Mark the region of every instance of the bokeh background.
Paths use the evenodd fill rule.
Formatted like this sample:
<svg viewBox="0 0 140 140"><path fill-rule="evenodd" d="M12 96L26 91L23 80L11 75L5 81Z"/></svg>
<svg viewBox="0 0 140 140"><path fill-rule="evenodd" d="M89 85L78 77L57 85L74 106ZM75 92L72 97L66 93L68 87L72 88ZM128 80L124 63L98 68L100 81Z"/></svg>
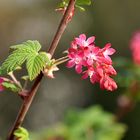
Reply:
<svg viewBox="0 0 140 140"><path fill-rule="evenodd" d="M74 70L65 68L64 64L55 75L55 80L44 78L40 87L37 95L28 113L24 122L24 126L30 130L36 132L41 129L49 127L57 122L62 120L66 111L72 108L84 108L96 104L100 104L107 111L114 113L116 112L117 102L117 98L121 93L122 89L120 88L114 92L101 91L98 85L92 85L88 80L84 81L81 80L79 75L75 74ZM111 42L113 47L118 51L113 57L123 56L131 60L131 53L129 47L129 43L132 33L140 28L140 19L139 15L140 11L140 0L94 0L92 6L86 8L86 12L77 11L72 21L66 30L60 42L55 54L56 58L63 55L61 52L67 49L72 39L82 33L86 33L87 36L96 35L96 44L103 47L107 42ZM0 62L2 63L7 56L9 51L9 46L20 43L27 40L39 40L43 47L43 50L47 50L50 44L60 21L61 14L54 11L59 1L57 0L0 0ZM5 92L0 94L0 137L5 138L14 121L18 111L22 102L17 95L10 92ZM128 128L123 140L140 140L140 109L140 105L138 102L134 109L125 116L122 121L123 123L127 124Z"/></svg>

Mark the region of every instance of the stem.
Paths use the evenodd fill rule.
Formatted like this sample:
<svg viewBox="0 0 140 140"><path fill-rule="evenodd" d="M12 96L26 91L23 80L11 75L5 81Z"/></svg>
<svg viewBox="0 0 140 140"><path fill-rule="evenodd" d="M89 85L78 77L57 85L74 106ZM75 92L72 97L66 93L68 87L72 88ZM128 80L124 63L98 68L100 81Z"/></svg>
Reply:
<svg viewBox="0 0 140 140"><path fill-rule="evenodd" d="M69 60L69 58L65 59L62 59L64 60L57 61L53 64L58 65L59 65Z"/></svg>
<svg viewBox="0 0 140 140"><path fill-rule="evenodd" d="M62 57L58 59L55 60L55 64L56 63L63 60L68 59L68 56L63 56L65 57Z"/></svg>
<svg viewBox="0 0 140 140"><path fill-rule="evenodd" d="M8 75L10 76L16 85L22 89L22 87L20 83L16 78L13 73L14 72L10 72Z"/></svg>
<svg viewBox="0 0 140 140"><path fill-rule="evenodd" d="M21 126L28 111L36 93L40 85L40 83L43 77L43 74L42 71L36 79L29 93L29 96L24 100L22 105L19 111L18 115L14 124L11 130L7 139L8 140L14 140L14 136L13 134L16 129L20 126ZM68 23L67 20L74 7L75 3L76 0L70 0L69 4L68 5L67 9L61 21L57 31L50 47L48 51L51 55L53 55L55 50L56 49L60 39L61 39L61 37L64 31L67 26Z"/></svg>
<svg viewBox="0 0 140 140"><path fill-rule="evenodd" d="M77 0L70 0L69 4L65 13L58 28L53 40L50 47L48 51L50 54L54 54L54 50L55 51L60 39L61 39L61 37L63 33L66 28L69 21L69 17L73 10L75 5L75 1Z"/></svg>
<svg viewBox="0 0 140 140"><path fill-rule="evenodd" d="M9 134L9 136L7 140L14 140L14 136L13 134L16 129L20 126L22 125L20 124L22 124L25 117L27 113L32 102L35 95L40 84L41 80L43 76L42 72L37 78L32 88L31 89L30 93L29 91L29 96L26 98L25 99L23 102L23 103L19 111L18 115L14 124Z"/></svg>
<svg viewBox="0 0 140 140"><path fill-rule="evenodd" d="M28 83L29 80L25 80L25 82L23 86L23 90L26 90Z"/></svg>

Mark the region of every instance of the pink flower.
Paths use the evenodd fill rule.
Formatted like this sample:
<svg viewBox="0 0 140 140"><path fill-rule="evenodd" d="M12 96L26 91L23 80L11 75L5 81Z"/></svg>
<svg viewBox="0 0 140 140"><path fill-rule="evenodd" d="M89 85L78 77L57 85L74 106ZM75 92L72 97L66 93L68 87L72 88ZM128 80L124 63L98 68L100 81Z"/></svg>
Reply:
<svg viewBox="0 0 140 140"><path fill-rule="evenodd" d="M88 79L86 78L90 77L90 80L93 85L94 83L99 81L100 79L100 77L98 73L95 68L91 67L90 67L85 71L83 73L82 79Z"/></svg>
<svg viewBox="0 0 140 140"><path fill-rule="evenodd" d="M82 47L85 47L90 45L94 43L95 37L93 36L89 38L86 40L86 35L84 34L82 34L78 37L80 38L75 38L75 40L77 44L78 45Z"/></svg>
<svg viewBox="0 0 140 140"><path fill-rule="evenodd" d="M115 70L112 65L107 65L107 64L101 64L97 66L98 72L100 70L99 74L100 73L100 75L103 75L103 73L109 74L108 75L117 75L117 73L116 70ZM101 72L101 70L103 71ZM102 74L101 74L102 73Z"/></svg>
<svg viewBox="0 0 140 140"><path fill-rule="evenodd" d="M102 54L99 54L103 56L99 58L100 60L101 61L107 64L112 64L112 59L111 61L110 55L112 55L117 51L115 49L111 48L111 44L109 43L107 43L104 48L100 50L100 53Z"/></svg>
<svg viewBox="0 0 140 140"><path fill-rule="evenodd" d="M103 76L100 80L100 85L101 89L106 89L110 91L112 91L116 89L117 89L117 85L115 81L107 75Z"/></svg>
<svg viewBox="0 0 140 140"><path fill-rule="evenodd" d="M0 78L0 92L4 90L4 86L1 84L5 81L4 80L1 76Z"/></svg>
<svg viewBox="0 0 140 140"><path fill-rule="evenodd" d="M93 84L97 82L101 84L100 85L102 89L106 89L112 91L116 89L117 87L116 83L115 82L110 76L118 74L117 73L115 69L114 69L112 65L112 61L110 57L111 54L112 56L115 52L115 49L111 48L111 44L110 43L106 44L104 48L100 48L96 46L94 42L95 38L94 36L91 37L86 40L86 35L84 34L82 34L78 37L80 38L75 38L73 42L72 40L71 46L68 50L68 56L69 60L67 63L67 67L70 68L75 67L76 72L80 74L80 73L84 74L82 75L82 79L86 79L89 77L91 83ZM84 72L83 70L84 68Z"/></svg>
<svg viewBox="0 0 140 140"><path fill-rule="evenodd" d="M92 46L91 46L85 51L84 55L85 54L87 58L87 64L89 65L93 65L94 62L99 61L99 54L100 48Z"/></svg>
<svg viewBox="0 0 140 140"><path fill-rule="evenodd" d="M76 52L72 53L71 53L68 55L71 60L69 62L68 60L67 67L69 68L73 68L71 67L75 66L75 69L77 73L81 73L82 72L83 58L83 56L84 58L83 53L78 52L74 53Z"/></svg>
<svg viewBox="0 0 140 140"><path fill-rule="evenodd" d="M103 49L102 49L104 57L110 60L112 59L108 56L110 55L112 55L117 51L115 49L111 48L111 44L109 42L108 45L107 43Z"/></svg>
<svg viewBox="0 0 140 140"><path fill-rule="evenodd" d="M133 59L135 63L140 65L140 31L139 31L135 33L134 34L131 39L130 43L130 47L132 51L132 53Z"/></svg>

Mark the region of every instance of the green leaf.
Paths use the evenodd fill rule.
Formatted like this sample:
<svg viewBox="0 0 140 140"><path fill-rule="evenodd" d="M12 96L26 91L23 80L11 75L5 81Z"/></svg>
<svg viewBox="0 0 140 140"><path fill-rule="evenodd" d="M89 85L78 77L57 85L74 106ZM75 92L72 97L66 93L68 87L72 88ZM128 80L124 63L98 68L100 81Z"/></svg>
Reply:
<svg viewBox="0 0 140 140"><path fill-rule="evenodd" d="M91 0L77 0L76 3L76 7L81 11L85 11L85 8L81 6L83 6L87 5L87 6L91 5Z"/></svg>
<svg viewBox="0 0 140 140"><path fill-rule="evenodd" d="M29 40L29 41L23 43L19 45L11 46L10 48L15 50L8 56L8 57L4 62L1 67L0 73L2 74L6 74L17 69L17 67L19 67L25 62L28 57L30 57L30 54L34 53L38 53L39 49L40 51L41 46L38 41L33 41Z"/></svg>
<svg viewBox="0 0 140 140"><path fill-rule="evenodd" d="M29 53L32 53L26 50L27 49L23 49L21 50L17 50L13 51L11 55L8 56L8 57L2 65L1 68L1 72L4 73L8 73L15 70L15 69L23 64L28 56Z"/></svg>
<svg viewBox="0 0 140 140"><path fill-rule="evenodd" d="M76 0L76 4L79 5L91 5L91 0Z"/></svg>
<svg viewBox="0 0 140 140"><path fill-rule="evenodd" d="M35 79L40 72L45 68L46 64L46 63L50 61L47 55L47 54L48 53L43 52L36 54L32 54L27 60L27 61L26 65L29 77L30 81L31 80Z"/></svg>
<svg viewBox="0 0 140 140"><path fill-rule="evenodd" d="M14 84L9 82L3 82L2 84L5 88L10 90L14 92L19 92L20 90L21 89Z"/></svg>
<svg viewBox="0 0 140 140"><path fill-rule="evenodd" d="M19 45L11 46L10 48L13 50L6 60L4 62L0 68L0 74L6 74L17 69L19 66L20 68L25 61L26 63L29 79L32 80L41 72L46 65L46 63L49 64L51 63L51 61L49 56L50 55L45 52L39 52L39 51L41 48L41 46L39 42L38 41L34 41L28 40L28 41L23 43Z"/></svg>
<svg viewBox="0 0 140 140"><path fill-rule="evenodd" d="M51 54L44 52L40 52L39 54L42 58L48 65L52 62L50 58L49 59L50 55Z"/></svg>
<svg viewBox="0 0 140 140"><path fill-rule="evenodd" d="M18 129L14 131L14 135L17 139L22 140L29 140L29 135L28 131L24 128L23 127L19 127Z"/></svg>
<svg viewBox="0 0 140 140"><path fill-rule="evenodd" d="M92 1L90 0L76 0L76 7L82 11L86 11L85 10L82 6L86 6L84 5L88 6L91 5ZM58 6L58 8L63 8L68 6L69 0L62 0L62 1Z"/></svg>
<svg viewBox="0 0 140 140"><path fill-rule="evenodd" d="M29 40L25 42L23 42L23 43L19 45L15 45L10 47L12 49L22 49L20 50L24 49L28 49L26 50L30 49L33 50L37 52L41 49L41 47L40 43L36 40L32 41L33 40Z"/></svg>
<svg viewBox="0 0 140 140"><path fill-rule="evenodd" d="M26 81L29 79L29 76L27 75L23 76L20 78Z"/></svg>
<svg viewBox="0 0 140 140"><path fill-rule="evenodd" d="M24 43L27 47L28 45L28 48L32 48L35 52L38 52L41 48L41 46L39 42L35 40L35 41L28 40L28 41Z"/></svg>
<svg viewBox="0 0 140 140"><path fill-rule="evenodd" d="M81 11L85 11L85 8L82 7L78 5L75 6Z"/></svg>
<svg viewBox="0 0 140 140"><path fill-rule="evenodd" d="M68 2L70 1L66 0L63 0L61 1L63 2L59 3L58 8L63 8L68 6Z"/></svg>

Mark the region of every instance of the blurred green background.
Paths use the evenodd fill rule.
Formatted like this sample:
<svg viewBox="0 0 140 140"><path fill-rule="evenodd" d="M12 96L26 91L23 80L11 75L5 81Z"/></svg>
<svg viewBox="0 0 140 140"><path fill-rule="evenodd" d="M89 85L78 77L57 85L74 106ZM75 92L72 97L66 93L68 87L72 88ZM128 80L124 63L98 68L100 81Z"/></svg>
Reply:
<svg viewBox="0 0 140 140"><path fill-rule="evenodd" d="M117 102L117 97L121 94L123 89L121 88L114 92L101 91L98 85L92 85L88 80L82 81L79 75L75 74L75 70L67 69L64 66L60 66L60 71L56 73L56 79L53 80L44 78L40 87L37 95L24 122L24 126L30 130L36 132L44 128L49 127L59 121L63 120L63 117L66 111L72 108L84 108L96 104L100 104L107 111L114 113L116 112ZM86 8L86 12L77 11L72 21L66 30L60 42L55 54L55 58L62 56L61 52L67 49L71 41L76 36L82 33L86 33L87 36L96 35L96 44L102 47L108 42L111 42L113 47L117 50L117 52L114 57L122 56L131 59L131 53L129 49L129 41L133 32L140 29L140 20L139 16L140 10L140 0L94 0L92 6ZM9 51L9 46L31 39L32 40L38 40L42 45L44 50L48 48L54 35L60 21L61 14L54 11L59 1L55 0L0 0L0 48L1 46L0 56L1 64L6 57ZM0 136L4 138L7 134L13 123L22 102L15 94L5 92L0 94ZM140 140L140 120L139 122L140 114L140 109L139 111L140 104L138 103L133 111L129 113L123 118L122 122L128 125L128 129L123 139L124 140Z"/></svg>

